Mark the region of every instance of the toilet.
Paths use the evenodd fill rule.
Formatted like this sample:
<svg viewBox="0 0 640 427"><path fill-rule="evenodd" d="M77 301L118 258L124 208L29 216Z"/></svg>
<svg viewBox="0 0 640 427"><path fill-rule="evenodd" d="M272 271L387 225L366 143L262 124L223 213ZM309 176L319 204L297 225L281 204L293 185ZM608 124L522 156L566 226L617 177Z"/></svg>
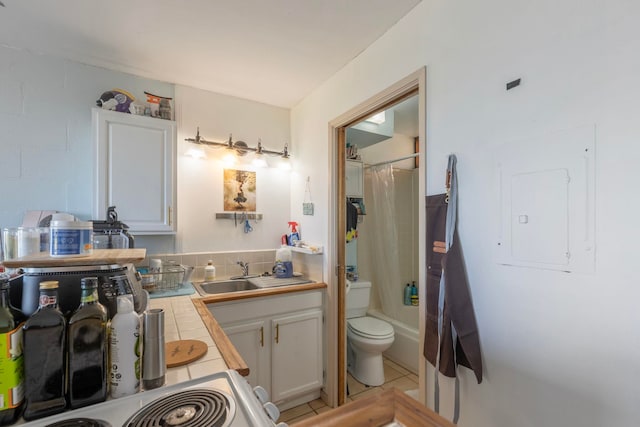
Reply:
<svg viewBox="0 0 640 427"><path fill-rule="evenodd" d="M384 384L384 374L382 353L390 347L394 340L394 331L392 325L387 322L366 315L369 304L371 282L363 281L347 282L346 308L347 326L347 361L349 373L361 383L371 386L378 386Z"/></svg>

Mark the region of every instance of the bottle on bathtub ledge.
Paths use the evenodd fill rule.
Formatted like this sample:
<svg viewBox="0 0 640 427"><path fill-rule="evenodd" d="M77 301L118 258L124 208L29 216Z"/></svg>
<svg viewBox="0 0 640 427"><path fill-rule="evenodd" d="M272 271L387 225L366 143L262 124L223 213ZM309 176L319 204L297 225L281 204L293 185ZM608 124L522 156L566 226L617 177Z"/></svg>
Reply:
<svg viewBox="0 0 640 427"><path fill-rule="evenodd" d="M407 283L405 288L404 289L404 295L403 304L408 306L411 305L412 305L411 299L412 289L409 283Z"/></svg>
<svg viewBox="0 0 640 427"><path fill-rule="evenodd" d="M415 281L412 282L411 291L411 305L414 306L418 306L419 304L418 294L416 284L415 286Z"/></svg>

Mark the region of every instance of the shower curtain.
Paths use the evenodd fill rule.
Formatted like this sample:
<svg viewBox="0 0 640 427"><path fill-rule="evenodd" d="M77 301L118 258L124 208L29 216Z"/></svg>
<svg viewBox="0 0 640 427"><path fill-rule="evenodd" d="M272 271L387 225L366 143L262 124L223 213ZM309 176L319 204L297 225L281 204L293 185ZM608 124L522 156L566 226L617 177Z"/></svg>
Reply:
<svg viewBox="0 0 640 427"><path fill-rule="evenodd" d="M374 287L377 291L381 302L383 312L389 316L395 318L402 300L402 287L399 283L398 234L396 227L396 210L393 168L391 164L386 164L366 169L365 179L370 180L371 188L371 198L368 202L366 219L369 224L367 228L370 234L371 243L370 250L371 258L369 261L373 272L372 282Z"/></svg>

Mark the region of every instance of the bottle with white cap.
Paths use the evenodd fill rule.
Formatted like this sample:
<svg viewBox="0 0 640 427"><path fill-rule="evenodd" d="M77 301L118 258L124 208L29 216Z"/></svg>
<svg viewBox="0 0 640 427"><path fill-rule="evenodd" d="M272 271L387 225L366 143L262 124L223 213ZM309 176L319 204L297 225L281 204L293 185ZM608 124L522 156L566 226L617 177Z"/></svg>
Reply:
<svg viewBox="0 0 640 427"><path fill-rule="evenodd" d="M134 310L132 295L119 295L117 299L117 314L112 318L110 329L110 395L113 399L137 393L140 389L141 360L140 319L138 315Z"/></svg>
<svg viewBox="0 0 640 427"><path fill-rule="evenodd" d="M204 269L204 280L207 281L211 281L215 280L216 276L216 269L214 265L213 267L213 261L211 260L210 259Z"/></svg>

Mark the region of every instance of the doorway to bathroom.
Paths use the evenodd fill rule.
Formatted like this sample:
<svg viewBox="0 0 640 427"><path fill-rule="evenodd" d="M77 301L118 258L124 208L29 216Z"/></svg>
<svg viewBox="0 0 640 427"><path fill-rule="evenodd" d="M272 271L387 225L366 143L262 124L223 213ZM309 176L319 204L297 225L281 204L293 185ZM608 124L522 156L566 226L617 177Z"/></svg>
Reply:
<svg viewBox="0 0 640 427"><path fill-rule="evenodd" d="M425 153L425 70L422 69L345 114L331 123L332 141L334 204L336 214L332 228L335 232L331 261L336 266L337 364L337 402L340 406L347 398L347 381L351 382L350 393L354 394L353 377L347 374L347 350L346 287L347 279L372 282L368 315L392 324L395 334L394 344L385 352L385 368L392 367L391 372L411 373L418 391L424 389L424 368L420 350L424 311L404 299L405 285L415 283L419 296L424 294L425 270L420 260L424 258L424 225L425 161L421 153Z"/></svg>
<svg viewBox="0 0 640 427"><path fill-rule="evenodd" d="M418 255L419 227L418 216L420 167L417 159L419 155L418 92L410 97L346 129L347 160L346 193L348 203L354 205L358 214L350 234L347 212L346 268L349 281L363 279L372 283L368 315L393 325L395 335L394 343L383 353L387 358L418 375L418 303Z"/></svg>

